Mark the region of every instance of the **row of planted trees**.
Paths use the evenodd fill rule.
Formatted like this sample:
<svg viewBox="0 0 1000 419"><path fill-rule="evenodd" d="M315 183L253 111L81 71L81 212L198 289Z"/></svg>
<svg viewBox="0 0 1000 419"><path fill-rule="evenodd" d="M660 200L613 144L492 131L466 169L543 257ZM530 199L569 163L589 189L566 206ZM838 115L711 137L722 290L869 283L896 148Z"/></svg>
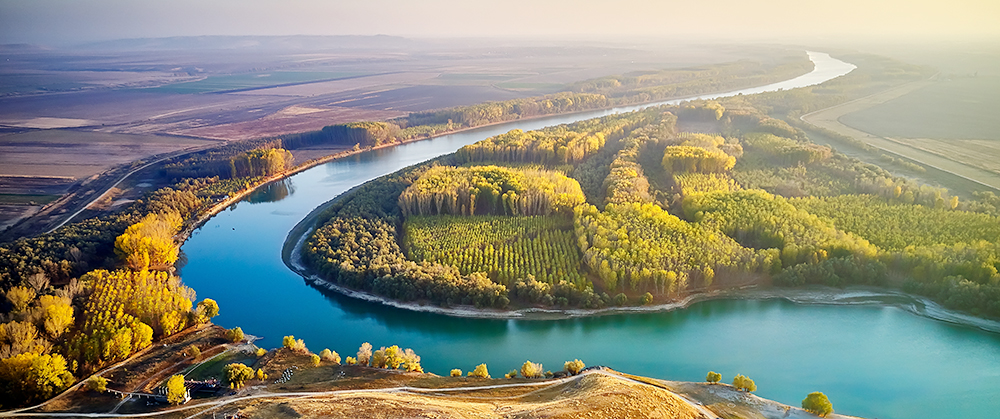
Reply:
<svg viewBox="0 0 1000 419"><path fill-rule="evenodd" d="M86 375L110 363L120 361L150 346L153 341L176 333L190 325L205 323L220 311L214 301L207 299L194 306L194 291L186 287L171 273L179 249L173 237L181 228L182 218L178 213L168 209L161 213L151 213L130 226L115 240L115 250L125 268L113 270L92 270L62 288L14 286L4 294L13 307L8 322L0 326L0 401L5 406L13 406L48 398L75 382L74 375Z"/></svg>

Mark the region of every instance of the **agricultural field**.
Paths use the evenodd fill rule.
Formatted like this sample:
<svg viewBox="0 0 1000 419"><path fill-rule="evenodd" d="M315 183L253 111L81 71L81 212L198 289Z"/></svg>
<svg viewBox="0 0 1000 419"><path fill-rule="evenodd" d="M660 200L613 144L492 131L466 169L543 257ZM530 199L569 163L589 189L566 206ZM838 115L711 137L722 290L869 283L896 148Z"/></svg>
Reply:
<svg viewBox="0 0 1000 419"><path fill-rule="evenodd" d="M87 131L65 130L38 130L15 134L0 136L0 175L12 176L67 177L78 179L85 178L101 172L115 165L127 163L154 155L213 144L213 141L171 136L120 134Z"/></svg>
<svg viewBox="0 0 1000 419"><path fill-rule="evenodd" d="M366 73L356 72L324 72L320 71L312 72L276 71L267 72L210 76L200 80L167 84L149 90L154 91L185 94L243 90L248 90L279 85L311 83L362 76Z"/></svg>
<svg viewBox="0 0 1000 419"><path fill-rule="evenodd" d="M947 139L929 139L933 136L915 131L904 131L901 127L909 124L922 125L921 120L934 122L938 116L922 114L917 111L927 112L935 95L942 95L940 88L946 81L920 81L906 84L860 99L805 115L801 118L812 124L861 141L891 154L905 158L953 176L966 179L995 190L1000 190L1000 175L988 161L998 159L1000 155L993 155L989 149L982 151L974 148L975 142L953 140L974 133L986 132L973 126L995 127L997 123L993 117L988 115L990 103L995 103L995 98L985 99L989 92L974 94L971 86L961 89L946 101L974 116L965 115L960 118L966 124L941 123L942 127L927 132L937 135L947 135ZM983 106L974 106L962 99L962 93L979 97ZM917 140L889 136L904 133L917 134ZM994 134L974 141L994 141L989 138L998 138L994 127ZM864 116L871 109L876 109L874 116ZM853 126L863 116L861 124L865 125ZM948 105L939 105L943 111ZM914 113L906 113L904 109L909 109ZM927 92L918 93L929 88L933 88ZM959 148L963 145L971 148ZM886 118L883 122L879 117Z"/></svg>
<svg viewBox="0 0 1000 419"><path fill-rule="evenodd" d="M847 125L877 135L894 138L915 138L945 140L983 140L1000 141L1000 121L996 117L996 110L1000 108L1000 97L995 93L1000 91L1000 76L979 76L939 80L894 99L844 115L840 120Z"/></svg>

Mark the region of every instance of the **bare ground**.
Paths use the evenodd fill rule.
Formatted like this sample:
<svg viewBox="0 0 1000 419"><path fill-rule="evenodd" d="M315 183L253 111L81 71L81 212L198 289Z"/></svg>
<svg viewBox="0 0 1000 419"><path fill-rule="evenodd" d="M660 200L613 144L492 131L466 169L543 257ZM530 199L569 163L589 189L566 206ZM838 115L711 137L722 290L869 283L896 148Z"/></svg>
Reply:
<svg viewBox="0 0 1000 419"><path fill-rule="evenodd" d="M907 144L899 140L894 140L859 130L843 124L840 120L844 115L895 99L928 85L931 81L919 81L906 84L866 97L802 116L804 121L854 138L888 152L972 181L996 190L1000 190L1000 174L958 161L949 158L939 154Z"/></svg>

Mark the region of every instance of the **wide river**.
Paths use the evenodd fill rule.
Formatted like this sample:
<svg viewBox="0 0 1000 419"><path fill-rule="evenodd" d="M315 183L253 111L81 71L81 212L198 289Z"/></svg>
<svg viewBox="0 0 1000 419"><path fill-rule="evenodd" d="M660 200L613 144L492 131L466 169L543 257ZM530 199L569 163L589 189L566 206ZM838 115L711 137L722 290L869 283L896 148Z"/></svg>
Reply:
<svg viewBox="0 0 1000 419"><path fill-rule="evenodd" d="M281 248L288 232L313 209L358 184L511 129L529 130L639 108L632 107L496 125L363 154L321 165L265 187L208 221L182 246L188 262L181 270L185 283L198 291L198 297L217 299L222 313L214 321L224 327L242 326L247 333L264 336L263 346L278 347L284 334L302 338L313 352L326 348L351 356L362 342L371 342L376 348L394 344L415 349L427 371L445 375L452 367L467 371L485 361L495 377L518 367L527 359L543 363L547 370L560 370L564 361L578 358L590 365L603 365L631 373L674 380L702 381L709 370L720 372L726 382L739 373L755 379L761 396L797 406L809 391L825 391L839 413L876 418L995 418L1000 409L1000 334L928 319L888 304L846 305L796 304L784 299L720 300L699 303L680 311L620 314L560 320L501 320L458 318L410 311L318 292L282 263ZM809 53L817 68L807 75L778 84L717 95L747 94L816 84L849 72L855 67L819 53Z"/></svg>

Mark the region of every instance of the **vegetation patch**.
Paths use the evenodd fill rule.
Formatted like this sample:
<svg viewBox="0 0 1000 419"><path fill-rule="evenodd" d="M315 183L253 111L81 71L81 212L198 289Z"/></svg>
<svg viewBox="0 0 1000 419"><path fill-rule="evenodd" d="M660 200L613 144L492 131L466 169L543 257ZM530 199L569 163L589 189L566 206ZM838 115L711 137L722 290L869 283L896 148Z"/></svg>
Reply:
<svg viewBox="0 0 1000 419"><path fill-rule="evenodd" d="M573 222L566 216L537 216L519 217L485 216L462 217L458 216L409 216L404 225L405 246L409 260L432 262L455 266L464 274L484 271L493 281L509 286L518 278L534 278L539 281L549 283L565 280L582 288L586 286L585 274L581 271L580 256L571 228Z"/></svg>

